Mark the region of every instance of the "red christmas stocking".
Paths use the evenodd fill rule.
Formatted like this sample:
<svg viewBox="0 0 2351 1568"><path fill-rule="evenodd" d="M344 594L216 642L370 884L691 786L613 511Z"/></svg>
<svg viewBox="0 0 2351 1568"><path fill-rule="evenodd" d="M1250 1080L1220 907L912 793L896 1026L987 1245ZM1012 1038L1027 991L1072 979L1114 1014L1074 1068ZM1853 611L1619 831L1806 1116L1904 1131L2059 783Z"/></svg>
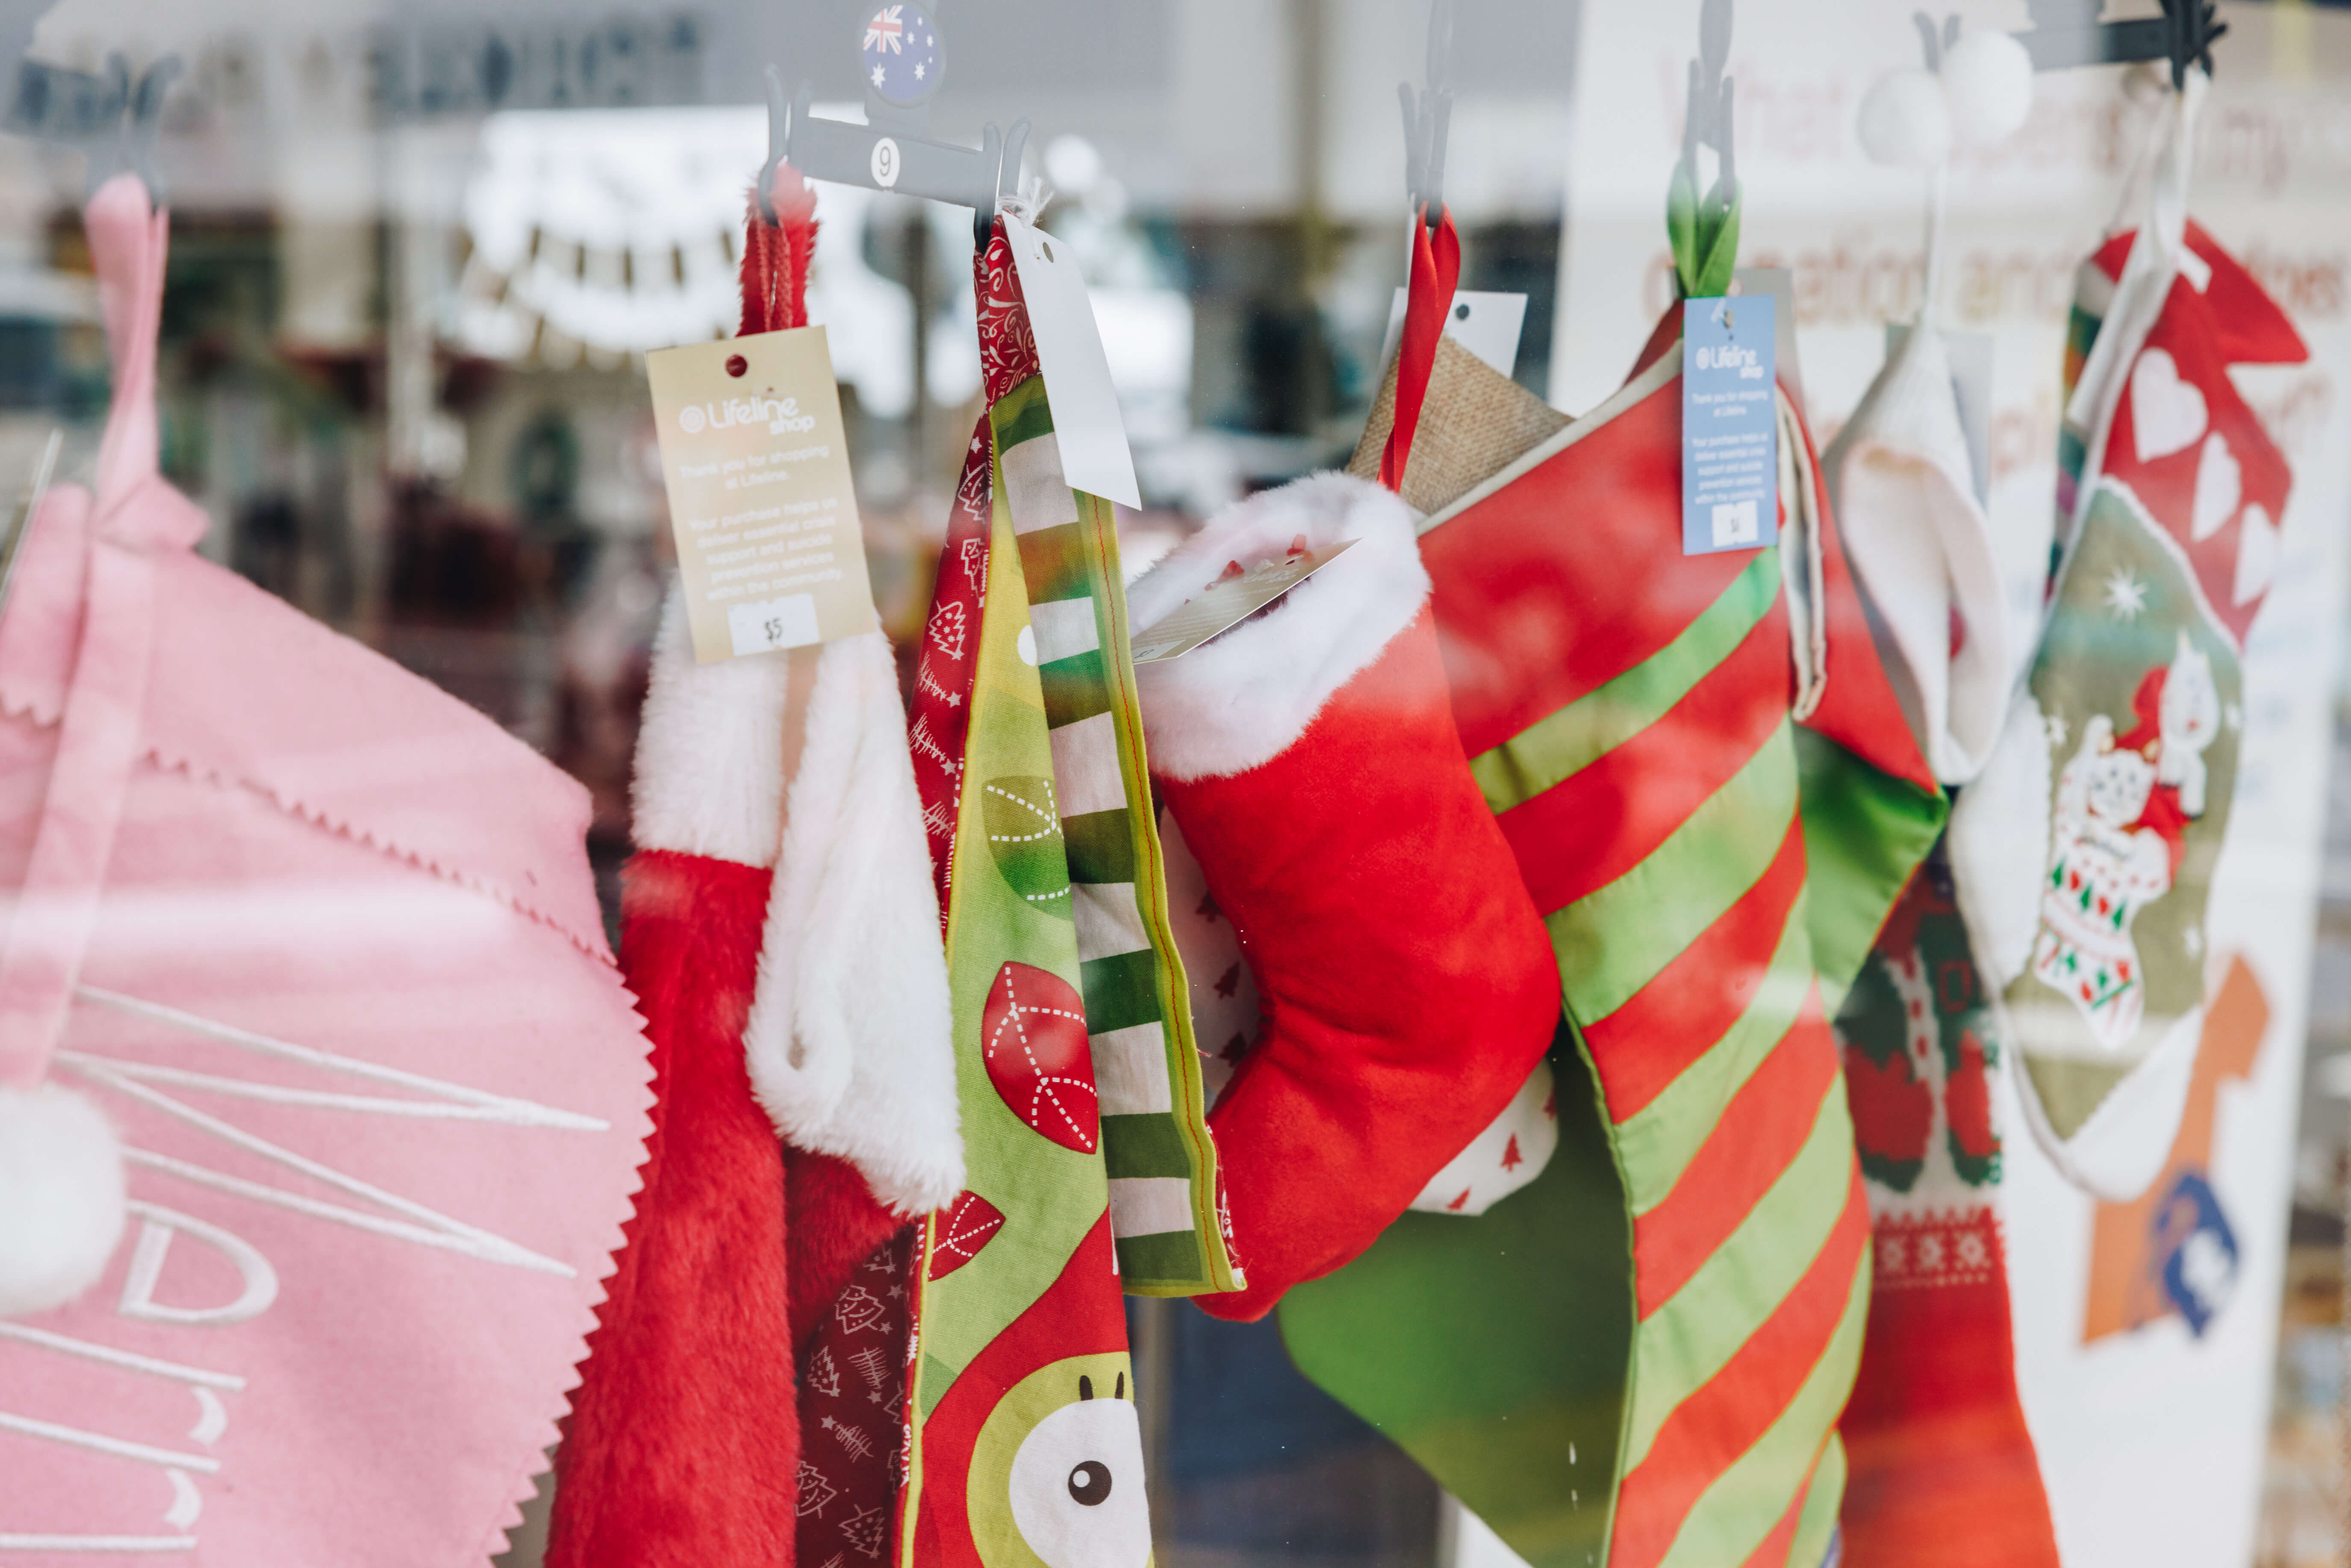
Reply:
<svg viewBox="0 0 2351 1568"><path fill-rule="evenodd" d="M2018 1400L2008 1287L1994 1197L2001 1166L1993 1080L2006 1068L1995 1021L1953 900L1948 869L1938 854L1922 867L1885 926L1836 1022L1874 1231L1874 1281L1860 1368L1841 1427L1850 1468L1841 1519L1846 1561L1855 1568L2053 1568L2059 1561L2036 1456Z"/></svg>
<svg viewBox="0 0 2351 1568"><path fill-rule="evenodd" d="M641 852L627 869L622 964L649 1023L660 1096L637 1214L602 1312L561 1454L548 1563L554 1568L772 1568L793 1562L802 1443L793 1384L794 1345L848 1290L852 1272L914 1213L959 1187L942 956L926 946L935 931L888 644L877 636L709 665L696 664L675 598L657 645L637 758L633 830ZM778 174L778 224L750 214L743 272L746 333L798 326L814 227L813 194L788 168ZM887 999L825 1035L810 1019L839 1016L844 983ZM883 977L842 962L843 936L893 968Z"/></svg>
<svg viewBox="0 0 2351 1568"><path fill-rule="evenodd" d="M1547 937L1458 747L1407 510L1395 496L1357 480L1326 475L1251 499L1213 521L1130 591L1134 623L1145 627L1227 572L1346 539L1353 546L1259 616L1185 656L1138 669L1152 767L1218 908L1238 930L1262 1003L1263 1027L1211 1114L1247 1290L1197 1298L1214 1316L1262 1317L1291 1285L1335 1270L1363 1251L1511 1101L1550 1044L1560 1020L1559 977Z"/></svg>

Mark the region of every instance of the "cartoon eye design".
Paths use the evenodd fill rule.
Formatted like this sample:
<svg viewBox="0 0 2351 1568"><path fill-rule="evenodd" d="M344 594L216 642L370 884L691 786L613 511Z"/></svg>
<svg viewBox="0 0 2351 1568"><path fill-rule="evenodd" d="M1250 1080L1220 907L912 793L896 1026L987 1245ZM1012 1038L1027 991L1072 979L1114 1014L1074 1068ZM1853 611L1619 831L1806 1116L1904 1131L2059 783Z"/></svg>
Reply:
<svg viewBox="0 0 2351 1568"><path fill-rule="evenodd" d="M1111 1473L1106 1466L1096 1460L1088 1460L1072 1469L1068 1480L1068 1490L1072 1500L1086 1507L1096 1507L1105 1501L1111 1494L1113 1484Z"/></svg>
<svg viewBox="0 0 2351 1568"><path fill-rule="evenodd" d="M1079 1400L1050 1413L1032 1429L1014 1457L1009 1480L1013 1519L1027 1544L1049 1568L1144 1568L1151 1551L1139 1424L1121 1374L1112 1398L1096 1397L1091 1378L1079 1378Z"/></svg>

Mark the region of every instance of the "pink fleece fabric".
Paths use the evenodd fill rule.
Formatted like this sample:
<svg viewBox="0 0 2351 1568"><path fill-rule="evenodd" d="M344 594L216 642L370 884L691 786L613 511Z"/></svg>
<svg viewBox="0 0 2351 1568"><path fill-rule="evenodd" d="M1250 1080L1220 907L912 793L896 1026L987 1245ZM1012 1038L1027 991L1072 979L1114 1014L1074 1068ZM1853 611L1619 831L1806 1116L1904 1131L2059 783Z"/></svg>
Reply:
<svg viewBox="0 0 2351 1568"><path fill-rule="evenodd" d="M0 1325L0 1537L25 1568L78 1568L121 1550L223 1568L459 1568L496 1552L544 1459L636 1185L649 1095L643 1030L607 951L584 852L586 792L475 711L193 553L205 519L158 475L153 375L167 224L126 175L101 187L88 214L117 384L92 490L60 486L34 520L0 623L0 1082L63 1082L102 1106L130 1150L131 1226L105 1279L74 1305Z"/></svg>

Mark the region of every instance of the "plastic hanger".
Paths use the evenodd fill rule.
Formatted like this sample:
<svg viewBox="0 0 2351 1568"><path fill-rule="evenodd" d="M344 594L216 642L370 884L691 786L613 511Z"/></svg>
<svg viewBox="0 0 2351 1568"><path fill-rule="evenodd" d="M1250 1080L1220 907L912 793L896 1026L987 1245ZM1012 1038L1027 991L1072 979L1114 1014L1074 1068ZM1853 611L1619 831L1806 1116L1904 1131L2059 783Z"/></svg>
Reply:
<svg viewBox="0 0 2351 1568"><path fill-rule="evenodd" d="M1682 147L1668 192L1667 225L1680 285L1686 297L1714 297L1728 291L1736 257L1739 220L1739 191L1735 161L1734 83L1726 74L1733 21L1732 0L1706 0L1701 10L1699 52L1688 66L1687 103ZM1713 149L1718 160L1716 179L1701 199L1698 191L1698 151L1702 146Z"/></svg>
<svg viewBox="0 0 2351 1568"><path fill-rule="evenodd" d="M2101 23L2104 0L2026 0L2033 26L2012 35L2026 47L2038 71L2105 64L2168 60L2175 91L2183 88L2188 71L2196 66L2211 74L2211 43L2228 30L2210 0L2161 0L2162 16Z"/></svg>
<svg viewBox="0 0 2351 1568"><path fill-rule="evenodd" d="M813 89L804 78L787 102L783 77L772 64L766 68L768 128L768 159L757 184L762 215L773 223L772 178L778 162L787 162L809 178L904 193L974 208L976 246L984 249L998 205L1005 193L1003 177L1008 166L1016 178L1029 128L1024 120L1004 135L992 121L985 127L978 148L930 140L916 133L925 129L929 99L944 78L942 49L940 71L931 74L916 102L893 102L869 82L866 91L868 123L862 125L819 117L812 112ZM935 37L943 29L913 5L883 5L861 23L861 38L870 40L887 33L901 39L918 23Z"/></svg>
<svg viewBox="0 0 2351 1568"><path fill-rule="evenodd" d="M1426 43L1424 88L1416 93L1409 83L1398 83L1405 143L1407 200L1412 211L1424 214L1428 226L1436 227L1443 210L1443 175L1453 94L1447 81L1453 39L1454 0L1432 0Z"/></svg>

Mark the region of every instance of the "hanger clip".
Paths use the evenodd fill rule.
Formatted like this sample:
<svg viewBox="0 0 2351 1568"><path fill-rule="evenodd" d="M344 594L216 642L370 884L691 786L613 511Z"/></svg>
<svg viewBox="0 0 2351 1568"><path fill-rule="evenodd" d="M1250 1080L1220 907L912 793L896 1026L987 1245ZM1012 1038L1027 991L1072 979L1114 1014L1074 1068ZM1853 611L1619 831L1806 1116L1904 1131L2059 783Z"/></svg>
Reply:
<svg viewBox="0 0 2351 1568"><path fill-rule="evenodd" d="M772 183L778 162L787 162L806 177L973 207L977 246L985 248L1008 168L1016 181L1029 127L1024 120L1004 134L989 122L977 148L924 138L930 99L945 78L945 32L921 5L905 0L873 8L858 31L861 70L866 85L867 124L815 116L811 84L803 79L787 104L782 75L772 64L766 68L768 133L768 157L756 183L762 217L774 223Z"/></svg>

